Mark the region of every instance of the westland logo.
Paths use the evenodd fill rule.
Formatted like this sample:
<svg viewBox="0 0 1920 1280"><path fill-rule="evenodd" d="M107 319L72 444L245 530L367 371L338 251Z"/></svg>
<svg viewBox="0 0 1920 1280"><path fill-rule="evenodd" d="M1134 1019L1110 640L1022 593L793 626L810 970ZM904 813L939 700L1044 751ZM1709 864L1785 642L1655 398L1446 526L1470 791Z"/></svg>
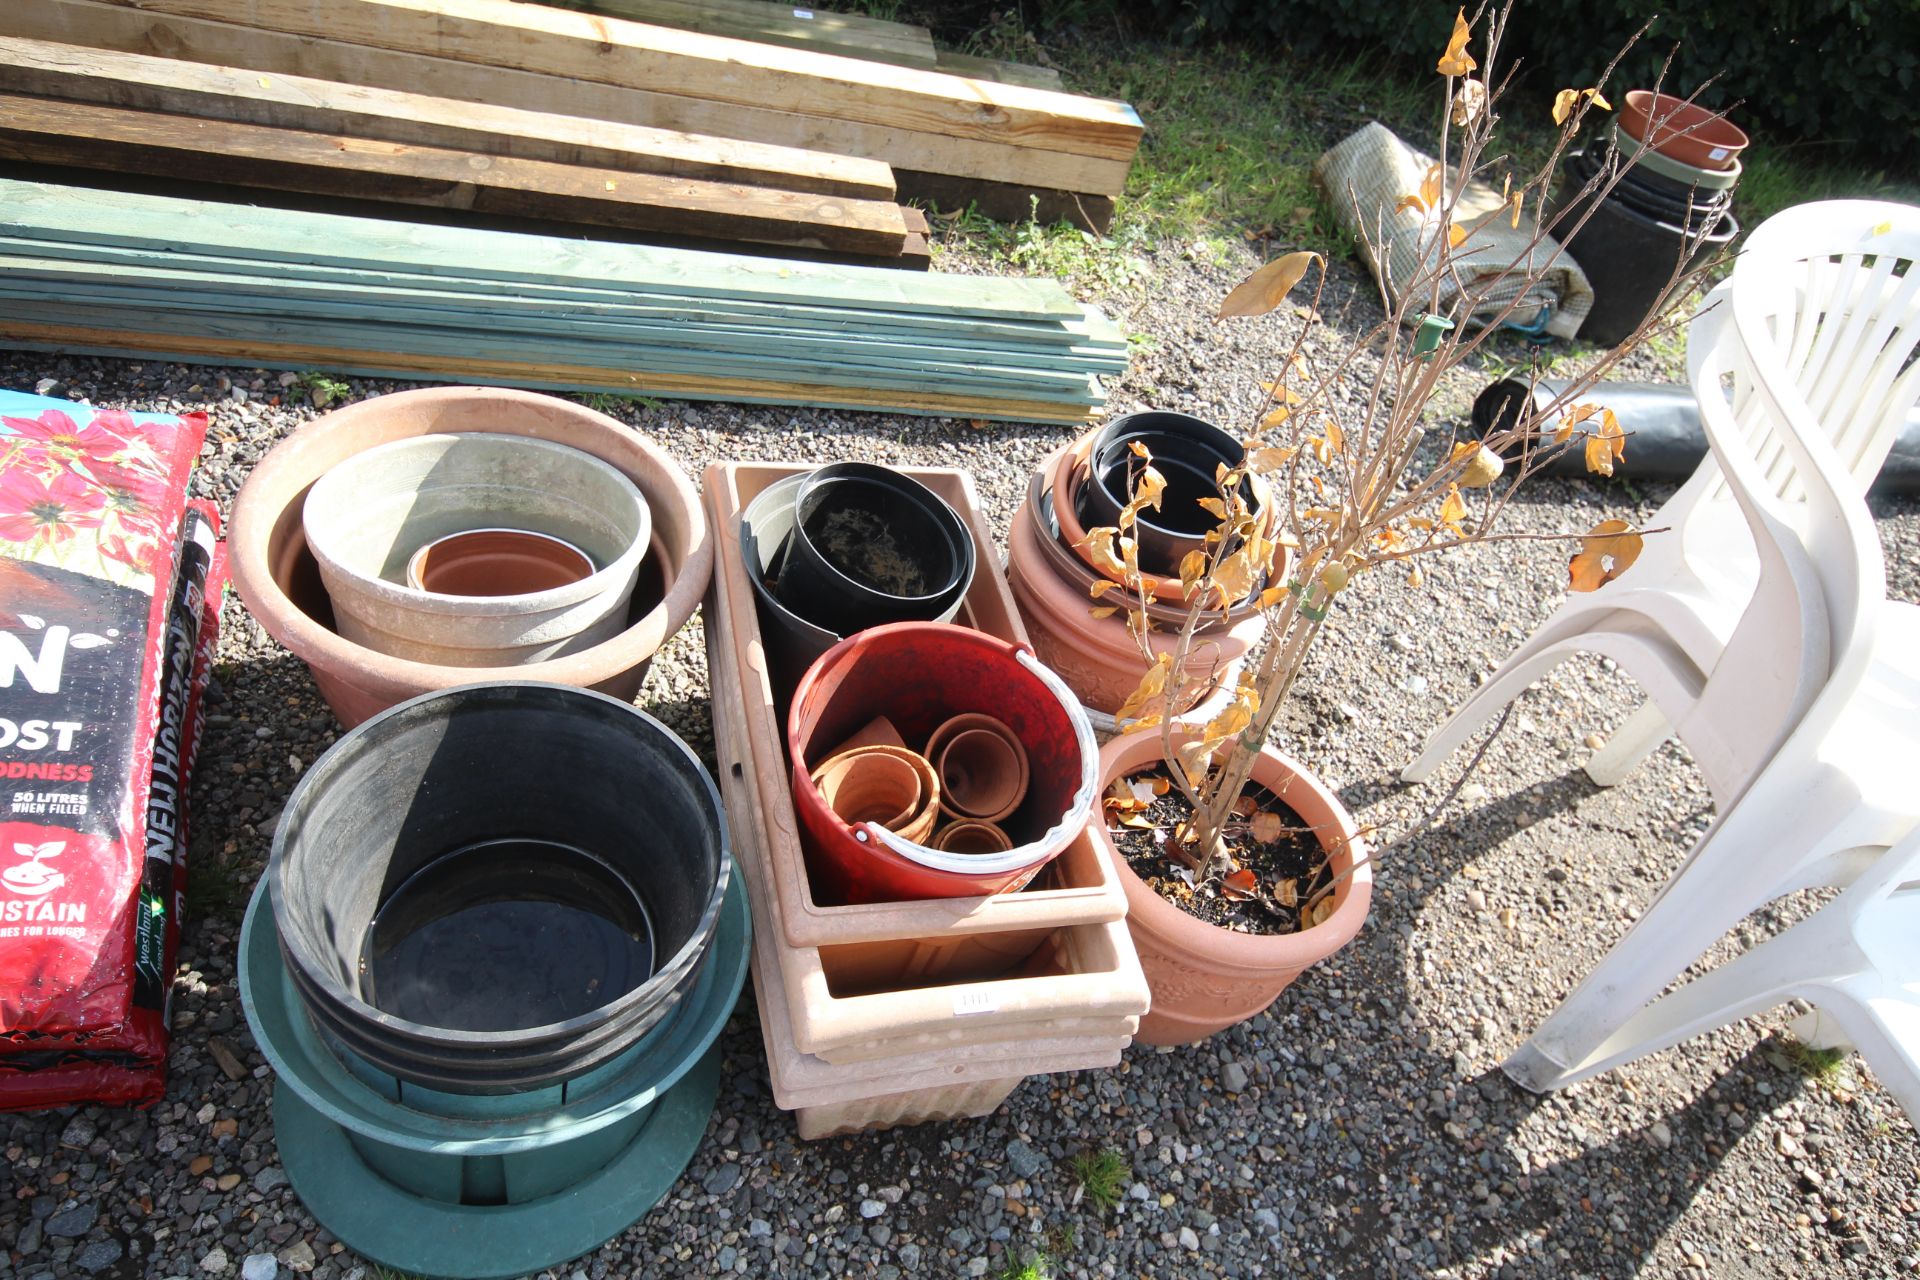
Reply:
<svg viewBox="0 0 1920 1280"><path fill-rule="evenodd" d="M69 648L83 650L108 646L118 635L118 630L109 630L104 636L87 633L75 633L63 624L49 625L39 617L22 614L19 620L40 636L37 653L18 634L0 631L0 688L13 688L16 675L23 677L30 689L42 694L58 694Z"/></svg>
<svg viewBox="0 0 1920 1280"><path fill-rule="evenodd" d="M55 891L65 884L65 874L46 867L45 860L59 855L66 847L65 841L54 841L39 844L16 843L13 848L14 854L28 858L28 862L11 864L0 875L0 882L16 894L32 897L42 897Z"/></svg>

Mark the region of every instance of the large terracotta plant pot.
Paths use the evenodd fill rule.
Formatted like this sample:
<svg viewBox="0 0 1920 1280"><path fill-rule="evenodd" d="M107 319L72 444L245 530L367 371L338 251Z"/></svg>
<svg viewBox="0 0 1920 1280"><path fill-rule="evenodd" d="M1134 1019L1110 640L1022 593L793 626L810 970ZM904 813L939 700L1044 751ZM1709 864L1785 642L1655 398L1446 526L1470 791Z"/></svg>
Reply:
<svg viewBox="0 0 1920 1280"><path fill-rule="evenodd" d="M391 705L429 691L482 681L529 680L590 687L628 701L638 692L653 653L689 618L705 592L712 570L712 547L697 493L687 475L658 445L613 418L553 397L510 389L439 386L374 398L323 416L290 435L261 461L237 497L229 537L233 582L249 609L269 634L309 665L317 685L342 724L351 727ZM567 445L613 464L640 488L652 516L652 544L642 564L624 630L605 641L561 658L506 667L453 667L383 655L342 637L333 627L330 605L302 530L301 507L309 487L338 462L390 441L448 432L510 434Z"/></svg>
<svg viewBox="0 0 1920 1280"><path fill-rule="evenodd" d="M1152 992L1151 1011L1142 1020L1136 1039L1152 1045L1179 1045L1199 1042L1264 1010L1307 968L1339 951L1357 934L1367 915L1371 896L1371 869L1353 817L1330 790L1301 765L1269 747L1254 765L1253 780L1278 796L1316 830L1324 844L1334 848L1333 865L1336 875L1360 860L1362 864L1334 890L1334 911L1320 924L1291 935L1242 934L1201 921L1165 899L1139 878L1106 836L1103 822L1093 827L1129 898L1128 926ZM1113 739L1101 751L1102 784L1161 764L1161 739L1158 733L1138 733Z"/></svg>

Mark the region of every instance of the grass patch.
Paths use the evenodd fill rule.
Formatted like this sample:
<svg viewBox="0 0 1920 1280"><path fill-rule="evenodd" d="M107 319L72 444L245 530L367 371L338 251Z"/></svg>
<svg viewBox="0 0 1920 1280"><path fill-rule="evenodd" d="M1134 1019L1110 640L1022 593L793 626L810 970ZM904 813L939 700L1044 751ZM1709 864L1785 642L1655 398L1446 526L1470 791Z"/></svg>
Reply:
<svg viewBox="0 0 1920 1280"><path fill-rule="evenodd" d="M1108 1212L1121 1201L1131 1176L1131 1167L1119 1151L1110 1147L1081 1152L1072 1158L1069 1167L1087 1199L1101 1212Z"/></svg>
<svg viewBox="0 0 1920 1280"><path fill-rule="evenodd" d="M1791 1069L1808 1079L1820 1083L1833 1083L1839 1075L1848 1055L1846 1050L1835 1048L1814 1048L1797 1040L1787 1039L1782 1041L1781 1049Z"/></svg>
<svg viewBox="0 0 1920 1280"><path fill-rule="evenodd" d="M1053 1280L1050 1258L1044 1252L1037 1252L1022 1260L1015 1260L1011 1255L1000 1273L1000 1280Z"/></svg>
<svg viewBox="0 0 1920 1280"><path fill-rule="evenodd" d="M299 374L294 385L307 393L308 397L315 408L324 408L332 402L344 399L350 391L350 385L342 379L317 370L306 370Z"/></svg>

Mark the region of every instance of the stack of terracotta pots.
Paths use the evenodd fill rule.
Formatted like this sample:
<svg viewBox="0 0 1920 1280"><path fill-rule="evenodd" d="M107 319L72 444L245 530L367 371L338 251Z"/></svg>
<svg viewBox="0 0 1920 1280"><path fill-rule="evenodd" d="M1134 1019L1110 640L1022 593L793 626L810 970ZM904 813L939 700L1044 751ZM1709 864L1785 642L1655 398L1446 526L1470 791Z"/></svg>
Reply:
<svg viewBox="0 0 1920 1280"><path fill-rule="evenodd" d="M1137 687L1148 666L1123 612L1112 609L1123 597L1115 590L1096 600L1092 590L1108 576L1095 566L1087 541L1087 528L1114 525L1124 491L1128 441L1143 438L1169 483L1160 512L1144 513L1139 527L1142 574L1158 580L1146 610L1156 625L1147 638L1155 654L1173 652L1186 611L1176 567L1185 551L1204 547L1204 534L1217 522L1196 504L1199 497L1218 497L1209 461L1239 462L1242 445L1217 427L1181 413L1156 412L1124 415L1056 452L1035 475L1009 534L1008 578L1017 608L1039 657L1071 687L1102 732L1115 731L1112 714ZM1217 690L1228 690L1243 657L1262 632L1262 624L1250 603L1206 620L1196 635L1193 662L1214 664ZM1205 720L1214 708L1188 708L1188 717ZM1194 459L1181 461L1188 448Z"/></svg>
<svg viewBox="0 0 1920 1280"><path fill-rule="evenodd" d="M850 744L926 763L933 778L910 763L924 811L929 783L965 790L952 742L973 726L942 712L934 675L885 674L886 654L926 627L955 663L999 661L1027 641L1005 581L983 554L953 622L894 624L859 633L827 652L796 690L791 720L776 707L773 669L740 536L741 514L761 492L804 469L767 463L710 467L703 486L719 545L706 631L714 702L716 748L735 852L749 888L755 922L753 974L774 1095L808 1137L989 1113L1028 1075L1116 1065L1148 1004L1148 990L1127 931L1123 890L1090 832L1092 759L1068 786L1059 763L1091 747L1082 717L1071 743L1049 745L1048 733L1022 721L1017 736L1031 754L1028 798L1003 815L1012 849L934 851L983 873L960 897L905 897L899 881L833 873L821 840L843 837L888 863L906 852L918 875L930 865L915 822L951 832L969 820L964 808L930 820L890 794L869 811L840 796L833 764ZM942 497L968 526L976 548L991 548L969 476L961 472L928 468L907 473ZM882 725L845 691L858 687L862 659L873 687L895 687L901 696ZM1039 831L1021 830L1018 816L1060 810L1077 816ZM1059 683L1028 657L1020 671L1048 689ZM992 744L976 740L982 762L998 755ZM972 801L991 808L984 790Z"/></svg>
<svg viewBox="0 0 1920 1280"><path fill-rule="evenodd" d="M688 618L706 590L712 551L691 479L657 444L613 418L556 397L502 388L438 387L375 397L322 416L278 444L251 474L235 503L230 536L233 581L258 623L304 662L341 723L348 727L417 694L475 682L517 679L589 687L628 700L639 690L653 654Z"/></svg>

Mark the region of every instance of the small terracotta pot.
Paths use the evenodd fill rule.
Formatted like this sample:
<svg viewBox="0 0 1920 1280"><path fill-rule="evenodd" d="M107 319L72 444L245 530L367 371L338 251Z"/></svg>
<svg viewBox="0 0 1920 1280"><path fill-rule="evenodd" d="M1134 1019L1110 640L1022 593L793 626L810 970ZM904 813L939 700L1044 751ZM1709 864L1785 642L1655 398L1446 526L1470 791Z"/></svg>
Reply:
<svg viewBox="0 0 1920 1280"><path fill-rule="evenodd" d="M835 749L834 755L866 746L886 746L905 748L905 741L891 720L885 716L877 716Z"/></svg>
<svg viewBox="0 0 1920 1280"><path fill-rule="evenodd" d="M628 701L637 694L653 655L688 619L705 594L712 568L712 547L697 491L683 470L652 440L613 418L556 397L503 388L435 387L371 398L324 415L294 432L262 458L235 500L228 540L234 585L254 617L272 637L307 663L322 694L343 726L352 727L382 709L431 690L496 680L540 681L590 687ZM624 631L579 653L517 666L453 667L391 657L347 640L334 629L326 596L302 530L301 505L309 486L341 460L390 441L446 431L510 433L563 444L606 460L628 476L645 496L652 516L653 533Z"/></svg>
<svg viewBox="0 0 1920 1280"><path fill-rule="evenodd" d="M1632 90L1625 95L1619 113L1619 126L1631 137L1682 163L1703 169L1724 170L1733 167L1749 142L1748 135L1725 117L1680 98L1648 90Z"/></svg>
<svg viewBox="0 0 1920 1280"><path fill-rule="evenodd" d="M1136 1040L1153 1045L1178 1045L1199 1042L1264 1010L1306 969L1340 950L1356 935L1367 917L1371 894L1371 867L1355 821L1336 796L1301 764L1268 747L1255 762L1251 778L1277 795L1314 829L1331 855L1335 875L1361 864L1333 890L1334 911L1320 924L1289 935L1243 934L1201 921L1165 899L1142 881L1111 843L1100 821L1092 829L1128 894L1128 927L1153 993L1151 1011L1142 1019ZM1159 734L1132 734L1110 740L1101 751L1102 785L1162 763Z"/></svg>
<svg viewBox="0 0 1920 1280"><path fill-rule="evenodd" d="M991 853L1004 852L1012 847L1010 839L1002 829L992 823L972 820L962 820L950 823L934 835L931 847L954 853Z"/></svg>
<svg viewBox="0 0 1920 1280"><path fill-rule="evenodd" d="M408 560L408 584L415 589L443 595L474 597L521 595L560 588L587 578L596 570L592 559L578 548L560 538L534 531L511 529L475 529L438 538L419 548Z"/></svg>
<svg viewBox="0 0 1920 1280"><path fill-rule="evenodd" d="M910 762L888 753L857 749L834 756L812 772L812 778L833 811L847 823L874 822L896 831L906 824L922 806L923 792L920 775Z"/></svg>
<svg viewBox="0 0 1920 1280"><path fill-rule="evenodd" d="M996 822L1012 814L1024 799L1028 788L1030 767L1025 749L1009 726L991 716L969 713L948 718L929 738L925 753L941 779L941 810L952 818Z"/></svg>

